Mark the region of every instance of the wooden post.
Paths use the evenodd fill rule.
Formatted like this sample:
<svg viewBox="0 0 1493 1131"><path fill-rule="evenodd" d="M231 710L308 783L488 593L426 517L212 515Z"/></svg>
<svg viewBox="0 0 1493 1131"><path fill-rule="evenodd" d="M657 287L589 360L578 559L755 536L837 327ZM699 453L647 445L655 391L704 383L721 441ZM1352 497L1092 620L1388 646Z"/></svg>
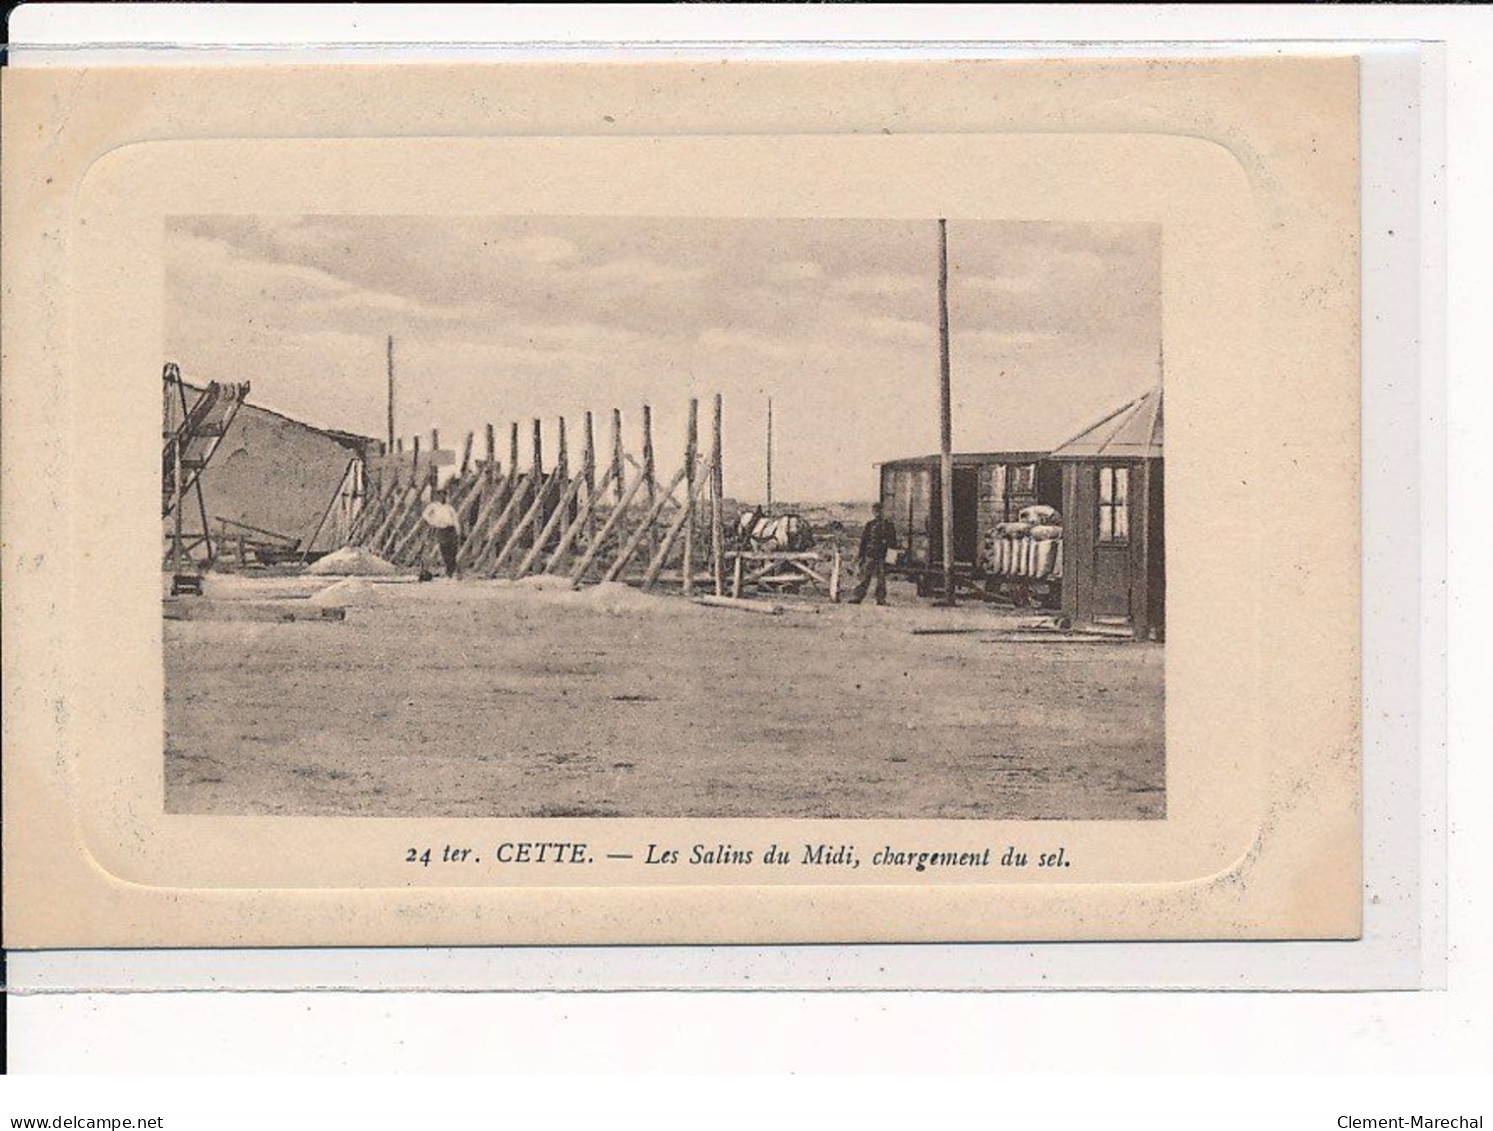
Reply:
<svg viewBox="0 0 1493 1131"><path fill-rule="evenodd" d="M718 391L714 398L710 476L711 540L712 570L715 596L723 596L725 591L724 534L722 522L723 488L722 447L722 425L723 409L722 396Z"/></svg>
<svg viewBox="0 0 1493 1131"><path fill-rule="evenodd" d="M507 502L518 488L518 475L514 466L510 465L506 477L501 484L491 484L486 491L477 513L468 530L464 532L462 544L458 552L458 566L463 567L475 564L485 547L484 536L489 523L498 507Z"/></svg>
<svg viewBox="0 0 1493 1131"><path fill-rule="evenodd" d="M622 549L605 576L605 581L613 581L617 580L645 537L650 533L669 493L665 492L655 502L626 545ZM685 479L686 469L681 467L669 485L670 492ZM633 492L642 484L643 480L641 476L634 481Z"/></svg>
<svg viewBox="0 0 1493 1131"><path fill-rule="evenodd" d="M525 492L542 492L545 485L545 474L543 466L543 454L542 421L536 418L531 420L531 469ZM525 523L521 520L517 529L521 534ZM525 508L533 500L527 497L525 501ZM528 510L521 510L520 514L527 515Z"/></svg>
<svg viewBox="0 0 1493 1131"><path fill-rule="evenodd" d="M642 475L634 479L598 534L596 539L570 574L574 587L579 588L592 564L598 556L605 541L618 527L627 508L643 483ZM618 558L606 575L605 580L612 581L617 579L626 560L619 551ZM634 539L641 537L642 527Z"/></svg>
<svg viewBox="0 0 1493 1131"><path fill-rule="evenodd" d="M772 466L773 444L773 403L770 396L767 403L766 460L766 491L765 514L771 516L773 502L773 470Z"/></svg>
<svg viewBox="0 0 1493 1131"><path fill-rule="evenodd" d="M833 550L829 586L829 595L832 603L838 603L840 598L842 562L841 551L837 542Z"/></svg>
<svg viewBox="0 0 1493 1131"><path fill-rule="evenodd" d="M613 510L625 510L625 504L623 500L625 471L624 466L624 453L622 435L622 415L620 409L614 407L612 411L611 450L612 482L615 495ZM597 538L606 536L598 533Z"/></svg>
<svg viewBox="0 0 1493 1131"><path fill-rule="evenodd" d="M396 444L395 423L395 408L394 341L391 334L387 339L387 431L389 448L393 450Z"/></svg>
<svg viewBox="0 0 1493 1131"><path fill-rule="evenodd" d="M613 473L610 466L598 487L588 492L586 501L580 512L570 524L559 543L544 566L543 573L553 573L565 554L569 552L583 528L589 531L588 548L597 544L595 505L600 494L604 494L610 485Z"/></svg>
<svg viewBox="0 0 1493 1131"><path fill-rule="evenodd" d="M569 527L566 517L586 478L582 473L569 480L559 501L548 517L543 529L518 567L516 574L521 577L528 573L539 556L543 547L554 533L561 528L562 523ZM586 418L588 427L586 433L582 455L582 469L594 462L594 452L591 447L590 418L589 412ZM566 462L562 443L562 452L557 473L564 482ZM562 440L563 436L563 422L562 418Z"/></svg>
<svg viewBox="0 0 1493 1131"><path fill-rule="evenodd" d="M741 595L743 576L743 554L737 551L734 555L734 563L731 596L739 599Z"/></svg>
<svg viewBox="0 0 1493 1131"><path fill-rule="evenodd" d="M485 427L485 448L484 477L489 484L495 481L498 472L496 464L496 436L494 426L489 422Z"/></svg>
<svg viewBox="0 0 1493 1131"><path fill-rule="evenodd" d="M680 535L690 524L695 498L702 484L696 480L692 493L686 495L685 505L669 527L662 544L647 568L643 581L643 589L649 589L657 579L675 542ZM689 595L691 576L690 571L689 542L685 542L684 574L685 592Z"/></svg>
<svg viewBox="0 0 1493 1131"><path fill-rule="evenodd" d="M464 442L461 461L459 466L458 477L465 482L470 467L471 455L475 438L474 433L469 431L466 435Z"/></svg>
<svg viewBox="0 0 1493 1131"><path fill-rule="evenodd" d="M525 576L531 569L551 536L555 533L583 483L582 477L577 476L569 480L561 497L557 504L550 512L547 520L523 559L515 570L515 577ZM557 470L555 480L556 486L562 481Z"/></svg>
<svg viewBox="0 0 1493 1131"><path fill-rule="evenodd" d="M940 364L940 392L941 484L944 602L951 606L955 603L953 515L951 397L949 340L947 235L945 218L938 221L939 243L938 276L938 301Z"/></svg>
<svg viewBox="0 0 1493 1131"><path fill-rule="evenodd" d="M564 417L558 417L558 444L555 468L544 503L535 517L534 522L536 545L540 536L539 528L546 525L549 517L555 507L560 505L558 497L568 487L569 471L566 423Z"/></svg>
<svg viewBox="0 0 1493 1131"><path fill-rule="evenodd" d="M507 540L500 544L498 540L508 528L514 516L519 513L532 484L526 483L527 475L510 472L511 485L507 491L503 510L491 526L492 537L486 546L478 552L473 561L473 570L480 573L488 568L488 564L498 551L499 547L507 544ZM521 529L521 525L514 530Z"/></svg>
<svg viewBox="0 0 1493 1131"><path fill-rule="evenodd" d="M519 545L524 532L527 528L537 536L537 514L541 510L556 472L552 472L537 484L535 492L527 510L517 524L492 563L490 571L494 576L510 558Z"/></svg>
<svg viewBox="0 0 1493 1131"><path fill-rule="evenodd" d="M588 409L584 418L584 448L582 473L585 480L586 494L588 502L593 499L597 489L596 478L596 464L594 442L593 415ZM587 512L590 516L588 534L594 537L596 527L595 510L588 507Z"/></svg>
<svg viewBox="0 0 1493 1131"><path fill-rule="evenodd" d="M698 399L691 397L689 404L686 457L686 482L683 517L684 541L682 565L683 573L683 593L688 597L693 591L694 511L696 488L697 435Z"/></svg>
<svg viewBox="0 0 1493 1131"><path fill-rule="evenodd" d="M643 452L642 474L645 482L648 509L652 510L657 500L657 478L652 433L651 406L644 404L642 410ZM657 542L651 526L648 535L650 560L656 550Z"/></svg>

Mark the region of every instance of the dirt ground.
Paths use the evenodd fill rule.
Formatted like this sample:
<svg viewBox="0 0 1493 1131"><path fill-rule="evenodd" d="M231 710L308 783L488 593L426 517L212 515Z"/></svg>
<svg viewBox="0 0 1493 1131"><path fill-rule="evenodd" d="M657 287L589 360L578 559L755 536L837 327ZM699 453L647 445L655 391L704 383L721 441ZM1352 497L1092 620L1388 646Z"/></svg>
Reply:
<svg viewBox="0 0 1493 1131"><path fill-rule="evenodd" d="M1131 819L1164 817L1163 645L1000 641L984 634L914 635L917 626L1010 630L1021 618L982 607L935 610L894 586L892 608L789 601L778 618L717 609L611 586L572 594L498 582L373 583L320 578L257 582L211 576L209 598L306 597L347 608L343 622L166 621L166 809L171 813L491 817L537 816Z"/></svg>

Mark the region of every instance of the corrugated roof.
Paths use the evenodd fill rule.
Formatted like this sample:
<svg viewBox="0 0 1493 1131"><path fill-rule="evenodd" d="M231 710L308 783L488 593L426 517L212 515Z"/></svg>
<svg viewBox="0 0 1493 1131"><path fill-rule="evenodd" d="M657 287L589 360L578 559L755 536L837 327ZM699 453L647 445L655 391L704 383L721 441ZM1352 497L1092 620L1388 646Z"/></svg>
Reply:
<svg viewBox="0 0 1493 1131"><path fill-rule="evenodd" d="M1114 459L1163 458L1163 430L1162 389L1158 386L1102 418L1054 450L1051 459L1105 458Z"/></svg>

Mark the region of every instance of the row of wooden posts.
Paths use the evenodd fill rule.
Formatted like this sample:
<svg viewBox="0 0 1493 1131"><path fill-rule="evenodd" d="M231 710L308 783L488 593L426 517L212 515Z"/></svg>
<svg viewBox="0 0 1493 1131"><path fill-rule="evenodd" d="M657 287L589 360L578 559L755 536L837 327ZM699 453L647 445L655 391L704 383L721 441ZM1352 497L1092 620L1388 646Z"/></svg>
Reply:
<svg viewBox="0 0 1493 1131"><path fill-rule="evenodd" d="M529 467L520 470L520 425L511 424L507 468L497 460L495 429L487 424L485 460L473 464L474 433L466 436L457 473L443 486L460 522L458 568L468 576L517 578L538 573L567 577L576 588L592 580L640 582L645 590L662 581L680 583L687 594L703 586L718 596L726 593L726 549L722 504L721 395L715 395L709 452L702 458L698 443L699 400L690 399L685 453L678 470L662 484L656 473L650 407L642 406L640 462L624 450L621 410L611 409L610 457L600 479L591 412L585 413L580 463L573 472L569 465L564 417L558 421L558 450L552 467L544 466L540 421L534 419ZM418 437L409 452L390 453L369 470L365 503L346 540L396 564L413 567L434 562L433 539L421 513L437 491L439 435L431 433L431 453L422 464ZM696 544L708 536L708 549Z"/></svg>

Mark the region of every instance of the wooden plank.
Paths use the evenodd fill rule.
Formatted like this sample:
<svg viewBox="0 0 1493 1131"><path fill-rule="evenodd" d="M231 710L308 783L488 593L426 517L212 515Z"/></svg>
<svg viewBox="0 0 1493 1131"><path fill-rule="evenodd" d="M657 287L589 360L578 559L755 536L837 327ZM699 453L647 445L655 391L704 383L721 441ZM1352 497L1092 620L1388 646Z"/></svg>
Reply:
<svg viewBox="0 0 1493 1131"><path fill-rule="evenodd" d="M725 609L774 616L782 615L784 611L781 606L755 601L716 595L717 596L702 596L694 598L694 603L707 607Z"/></svg>
<svg viewBox="0 0 1493 1131"><path fill-rule="evenodd" d="M296 622L339 622L345 620L345 607L315 605L306 600L283 600L277 601L239 600L221 601L200 597L183 598L169 597L163 599L163 617L168 620L217 621L248 621L277 623Z"/></svg>

